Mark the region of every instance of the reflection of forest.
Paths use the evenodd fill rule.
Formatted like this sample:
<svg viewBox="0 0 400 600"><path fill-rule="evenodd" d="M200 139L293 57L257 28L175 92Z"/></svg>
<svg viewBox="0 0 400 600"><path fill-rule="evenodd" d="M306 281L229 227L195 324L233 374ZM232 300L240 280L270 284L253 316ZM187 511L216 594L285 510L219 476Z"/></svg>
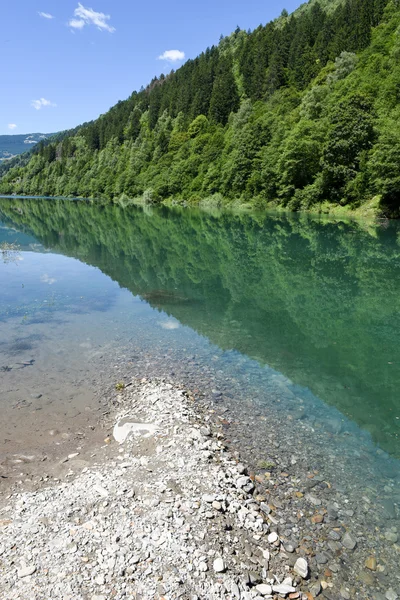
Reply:
<svg viewBox="0 0 400 600"><path fill-rule="evenodd" d="M164 310L223 348L234 348L277 369L297 383L310 388L316 395L344 412L370 431L381 444L393 451L396 432L400 433L399 387L400 383L400 250L397 225L365 229L354 223L321 222L296 216L210 215L201 212L157 209L150 215L139 208L66 201L0 200L0 220L32 234L46 246L96 266L123 286L140 295L154 307Z"/></svg>

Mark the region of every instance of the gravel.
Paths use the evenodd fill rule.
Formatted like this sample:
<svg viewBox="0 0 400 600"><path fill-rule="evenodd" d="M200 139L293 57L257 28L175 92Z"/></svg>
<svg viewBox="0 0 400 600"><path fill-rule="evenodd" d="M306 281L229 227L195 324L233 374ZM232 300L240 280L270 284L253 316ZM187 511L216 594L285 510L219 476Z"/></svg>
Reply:
<svg viewBox="0 0 400 600"><path fill-rule="evenodd" d="M110 432L116 427L116 437L121 441L121 428L128 432L126 440L119 444L110 433L89 464L71 460L70 469L62 480L46 480L37 491L11 492L0 510L0 583L2 600L124 600L128 598L155 599L258 600L263 597L307 600L311 597L398 599L399 573L385 568L381 556L375 556L373 545L353 522L355 507L347 501L343 491L333 490L316 471L303 479L289 474L290 469L284 465L265 468L254 471L229 443L223 421L209 404L195 399L192 393L165 379L138 379L128 381L114 403L117 408L107 427ZM397 565L396 520L383 537ZM324 519L312 518L321 513Z"/></svg>

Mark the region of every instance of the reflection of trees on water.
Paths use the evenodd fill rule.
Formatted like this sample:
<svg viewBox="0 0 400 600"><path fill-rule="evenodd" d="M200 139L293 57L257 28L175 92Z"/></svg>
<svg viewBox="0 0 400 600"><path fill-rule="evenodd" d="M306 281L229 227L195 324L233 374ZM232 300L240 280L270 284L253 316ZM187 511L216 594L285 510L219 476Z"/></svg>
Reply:
<svg viewBox="0 0 400 600"><path fill-rule="evenodd" d="M43 245L98 267L123 287L192 328L223 349L235 349L276 369L355 420L386 447L392 446L400 432L399 423L398 392L400 385L400 250L397 224L387 227L323 221L306 216L290 215L208 214L192 210L155 208L150 216L140 208L84 202L25 200L0 201L0 219L34 235Z"/></svg>

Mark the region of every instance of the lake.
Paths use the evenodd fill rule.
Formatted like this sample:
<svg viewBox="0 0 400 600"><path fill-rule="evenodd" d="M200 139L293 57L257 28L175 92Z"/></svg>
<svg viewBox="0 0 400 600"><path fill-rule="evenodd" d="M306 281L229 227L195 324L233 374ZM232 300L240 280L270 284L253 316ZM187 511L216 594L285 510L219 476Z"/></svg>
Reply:
<svg viewBox="0 0 400 600"><path fill-rule="evenodd" d="M0 259L0 403L3 416L0 427L2 461L18 453L39 453L60 442L59 434L75 436L86 427L90 427L107 408L97 390L112 388L128 373L139 377L158 376L176 379L217 408L233 443L255 465L261 460L297 470L311 470L345 491L356 507L360 494L376 507L382 501L382 514L375 509L370 526L379 526L390 507L399 502L400 454L400 223L334 222L302 215L207 213L192 209L137 207L82 201L0 198L0 242L16 243L18 251ZM366 515L360 515L360 528L367 525Z"/></svg>

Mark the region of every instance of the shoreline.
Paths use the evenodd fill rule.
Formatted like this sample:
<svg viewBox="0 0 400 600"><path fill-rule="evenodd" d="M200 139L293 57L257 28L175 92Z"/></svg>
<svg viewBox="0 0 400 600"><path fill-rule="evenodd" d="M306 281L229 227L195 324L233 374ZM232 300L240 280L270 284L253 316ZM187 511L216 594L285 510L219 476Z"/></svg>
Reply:
<svg viewBox="0 0 400 600"><path fill-rule="evenodd" d="M356 222L370 225L390 221L399 221L399 216L386 216L380 204L379 195L355 208L331 203L327 201L322 201L308 208L302 208L295 211L271 201L261 208L236 199L230 200L223 198L217 202L207 198L194 201L186 201L182 199L168 198L155 202L149 202L140 197L131 198L119 197L107 197L91 198L79 196L57 196L51 197L40 195L0 194L0 199L28 199L85 202L91 203L96 202L108 204L118 204L124 208L132 205L150 209L164 206L169 208L196 209L206 212L229 212L241 214L257 215L261 214L296 215L329 220L335 222Z"/></svg>
<svg viewBox="0 0 400 600"><path fill-rule="evenodd" d="M88 464L73 456L66 465L76 472L48 488L46 481L37 492L12 493L0 513L0 578L4 600L34 598L105 600L109 598L194 598L237 599L284 598L307 600L317 597L353 599L396 600L400 584L398 569L391 572L365 535L354 525L349 506L338 504L335 488L315 472L305 473L302 480L287 469L264 463L256 472L240 463L240 456L225 435L226 418L206 402L195 400L191 393L166 380L146 380L133 378L115 399L113 413L104 424L105 441ZM131 427L124 425L124 418L130 423L149 423L120 445L109 435L117 422L116 437ZM393 528L390 542L395 565L398 552L397 535Z"/></svg>

